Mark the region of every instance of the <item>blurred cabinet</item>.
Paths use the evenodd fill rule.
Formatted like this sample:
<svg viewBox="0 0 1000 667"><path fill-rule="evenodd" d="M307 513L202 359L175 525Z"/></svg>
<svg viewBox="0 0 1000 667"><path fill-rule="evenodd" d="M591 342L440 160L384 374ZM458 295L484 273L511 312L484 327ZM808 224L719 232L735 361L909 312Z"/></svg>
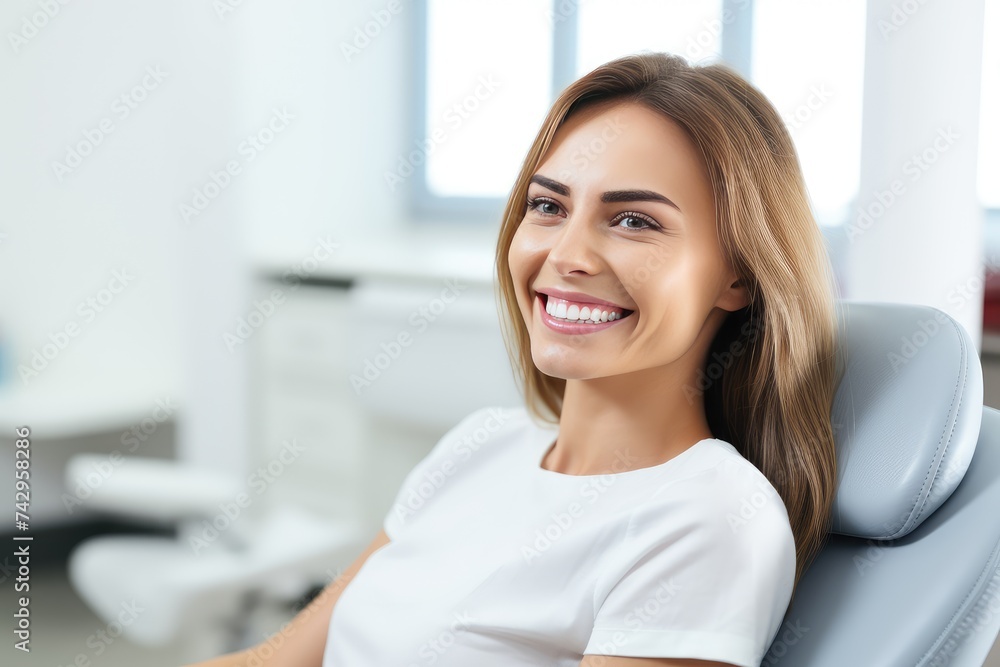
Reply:
<svg viewBox="0 0 1000 667"><path fill-rule="evenodd" d="M277 289L284 298L248 339L251 344L251 414L256 464L251 466L251 494L268 494L268 502L290 502L325 516L365 519L364 482L364 419L354 398L348 379L347 340L350 325L346 314L348 285L289 285L277 280L261 280L255 290L258 299L271 296Z"/></svg>
<svg viewBox="0 0 1000 667"><path fill-rule="evenodd" d="M500 331L495 297L490 282L415 274L411 276L364 276L349 280L326 279L319 284L286 285L278 281L261 280L254 290L259 303L268 298L275 302L252 335L251 393L255 461L275 461L282 474L269 483L269 502L291 502L326 515L354 519L377 531L405 476L447 431L472 411L488 405L515 405L521 401ZM299 454L285 467L280 462L291 440ZM249 488L264 487L259 478Z"/></svg>

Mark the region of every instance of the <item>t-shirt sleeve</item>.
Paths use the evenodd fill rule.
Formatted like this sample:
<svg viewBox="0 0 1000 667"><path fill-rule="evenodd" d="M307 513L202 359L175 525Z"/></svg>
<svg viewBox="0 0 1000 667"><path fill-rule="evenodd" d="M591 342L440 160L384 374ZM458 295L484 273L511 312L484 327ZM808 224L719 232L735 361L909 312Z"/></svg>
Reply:
<svg viewBox="0 0 1000 667"><path fill-rule="evenodd" d="M500 407L485 407L474 411L467 415L441 437L427 454L407 474L383 520L383 529L390 540L394 540L407 522L418 510L417 503L423 503L422 497L426 495L420 493L420 485L428 482L433 483L433 475L436 470L443 475L451 474L447 466L453 464L451 453L463 435L480 427L495 430L493 423L502 423L504 412Z"/></svg>
<svg viewBox="0 0 1000 667"><path fill-rule="evenodd" d="M585 654L659 658L687 658L718 661L744 667L758 667L779 628L791 599L796 563L794 539L785 506L775 490L751 463L730 461L670 486L633 512L620 548L610 551L595 593L595 623Z"/></svg>

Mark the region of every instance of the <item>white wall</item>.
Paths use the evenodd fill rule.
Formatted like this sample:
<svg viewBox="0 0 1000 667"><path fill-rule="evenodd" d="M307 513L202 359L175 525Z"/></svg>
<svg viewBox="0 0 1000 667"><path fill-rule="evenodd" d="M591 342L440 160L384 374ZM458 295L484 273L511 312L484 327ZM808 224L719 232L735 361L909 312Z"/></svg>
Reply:
<svg viewBox="0 0 1000 667"><path fill-rule="evenodd" d="M243 3L220 14L212 2L133 3L115 0L97 4L68 3L47 19L37 1L6 2L0 13L0 25L17 36L0 48L0 87L6 95L0 114L0 335L7 340L11 366L6 389L30 389L44 400L55 394L98 396L108 404L136 394L153 397L186 395L190 399L180 434L199 452L212 447L218 460L226 449L216 442L237 417L243 362L221 345L222 337L250 307L248 257L308 257L320 235L342 242L346 253L356 244L390 240L404 223L402 197L388 194L381 172L392 166L405 139L409 82L405 72L411 8L407 3L349 63L340 49L385 3L329 3L316 0L276 3ZM188 226L178 208L235 159L241 170ZM105 117L114 129L61 181L52 164L65 161L66 148L95 135ZM267 128L277 108L294 118L252 160L245 139ZM16 373L69 325L76 333L61 350L50 346L47 367L23 381ZM119 97L143 82L149 67L165 73L160 81L147 77L148 88L126 117ZM88 315L77 306L87 298L111 298L102 312ZM117 293L106 291L116 269L135 277ZM207 400L216 416L193 414ZM228 440L242 437L230 429Z"/></svg>
<svg viewBox="0 0 1000 667"><path fill-rule="evenodd" d="M847 229L848 245L847 291L853 299L928 304L942 309L964 325L978 346L982 335L984 219L976 188L983 30L983 0L964 0L952 3L901 3L890 0L868 0L860 189L857 207Z"/></svg>
<svg viewBox="0 0 1000 667"><path fill-rule="evenodd" d="M205 68L206 52L224 45L224 40L210 42L210 48L185 48L178 36L191 29L212 30L211 16L186 28L184 14L171 5L144 5L119 1L90 5L66 5L15 54L7 37L0 56L0 85L6 99L0 110L3 149L0 153L0 228L7 235L0 245L0 323L10 336L16 363L30 364L32 349L40 349L52 335L76 321L81 330L38 376L25 383L15 376L17 386L35 387L66 383L103 387L135 382L167 391L176 384L178 311L172 258L179 233L171 203L179 195L177 173L194 169L212 155L220 118L213 118L228 95L225 58ZM84 140L84 131L97 129L106 117L115 127L72 173L59 180L51 163L65 160L66 147ZM111 105L143 80L146 67L159 67L169 75L124 119ZM76 308L83 299L99 297L117 269L126 269L135 279L91 320ZM35 2L4 3L1 22L6 31L20 32L22 19L40 12ZM204 117L200 122L191 122L196 103Z"/></svg>
<svg viewBox="0 0 1000 667"><path fill-rule="evenodd" d="M383 171L393 168L407 137L411 93L408 69L412 5L406 2L368 46L348 61L341 51L341 44L354 42L356 30L372 19L371 12L385 10L386 1L335 3L318 0L297 0L292 2L244 4L233 16L242 33L240 84L243 95L243 117L250 128L265 120L272 106L287 106L296 119L246 175L242 188L255 254L271 254L277 248L290 248L305 257L318 234L333 233L337 239L355 238L364 243L392 242L393 230L406 226L406 203L401 196L390 193L383 180Z"/></svg>

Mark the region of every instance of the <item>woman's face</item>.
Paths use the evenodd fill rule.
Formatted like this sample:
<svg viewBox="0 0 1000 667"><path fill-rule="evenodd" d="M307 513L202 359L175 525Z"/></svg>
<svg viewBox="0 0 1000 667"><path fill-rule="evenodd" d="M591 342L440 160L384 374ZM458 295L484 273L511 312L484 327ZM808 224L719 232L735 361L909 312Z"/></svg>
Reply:
<svg viewBox="0 0 1000 667"><path fill-rule="evenodd" d="M724 261L718 241L713 195L705 167L693 143L676 123L638 104L605 103L574 115L561 126L529 185L527 210L512 240L508 258L519 307L529 332L533 361L543 374L568 379L584 379L616 375L671 364L686 377L702 366L710 343L727 312L747 305L745 288L731 286L737 278ZM625 317L595 324L569 321L567 317L594 319L616 310L600 303L617 305ZM546 301L562 304L554 317L546 312ZM557 303L555 291L580 293Z"/></svg>

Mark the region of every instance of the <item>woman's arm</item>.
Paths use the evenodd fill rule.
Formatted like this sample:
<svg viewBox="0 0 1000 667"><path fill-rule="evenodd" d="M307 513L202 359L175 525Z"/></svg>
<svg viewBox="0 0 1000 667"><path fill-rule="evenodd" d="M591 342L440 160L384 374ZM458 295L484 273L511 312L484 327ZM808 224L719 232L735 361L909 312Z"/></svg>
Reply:
<svg viewBox="0 0 1000 667"><path fill-rule="evenodd" d="M291 620L286 627L255 646L207 661L192 664L186 667L246 667L251 664L263 667L286 665L295 665L299 667L321 667L329 624L334 606L340 595L372 553L390 541L384 530L380 530L375 538L358 558Z"/></svg>

